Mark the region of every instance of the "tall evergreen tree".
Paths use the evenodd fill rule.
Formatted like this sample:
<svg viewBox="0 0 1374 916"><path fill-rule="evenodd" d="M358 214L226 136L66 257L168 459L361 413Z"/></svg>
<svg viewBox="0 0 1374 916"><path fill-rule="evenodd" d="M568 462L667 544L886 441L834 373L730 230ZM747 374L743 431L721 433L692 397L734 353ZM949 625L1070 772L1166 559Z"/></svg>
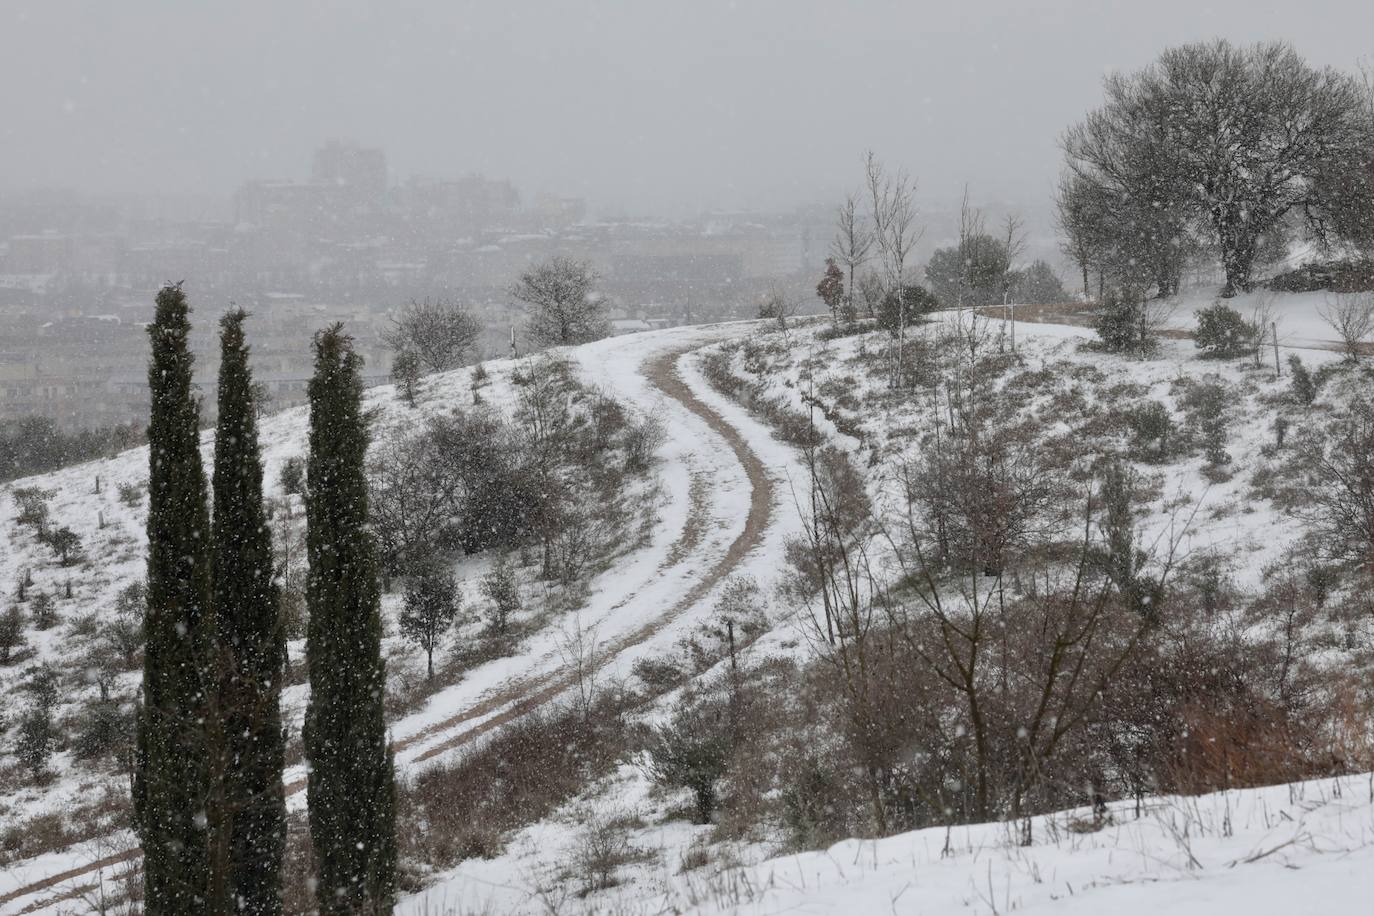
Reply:
<svg viewBox="0 0 1374 916"><path fill-rule="evenodd" d="M137 825L144 853L145 913L149 916L203 912L208 908L209 850L207 826L210 744L206 726L213 623L210 599L210 538L206 481L199 450L198 403L192 388L192 359L187 343L190 326L186 298L179 286L167 286L157 295L155 319L149 327L152 354L149 369L151 407L148 431L150 456L146 609L144 623L146 645L133 791Z"/></svg>
<svg viewBox="0 0 1374 916"><path fill-rule="evenodd" d="M338 324L315 336L316 368L309 386L310 422L307 477L308 629L307 661L312 691L303 736L309 766L308 789L310 827L317 865L316 895L321 914L391 914L393 905L396 863L393 770L383 717L384 667L380 651L381 621L375 550L368 528L368 494L363 462L369 438L361 405L360 357L354 352L351 340Z"/></svg>
<svg viewBox="0 0 1374 916"><path fill-rule="evenodd" d="M256 916L281 913L281 867L285 841L284 742L280 712L280 696L285 654L285 638L274 575L272 541L263 506L263 478L251 373L243 328L246 312L234 309L221 319L221 346L213 482L213 587L219 672L218 715L222 744L218 749L213 815L212 888L227 912Z"/></svg>

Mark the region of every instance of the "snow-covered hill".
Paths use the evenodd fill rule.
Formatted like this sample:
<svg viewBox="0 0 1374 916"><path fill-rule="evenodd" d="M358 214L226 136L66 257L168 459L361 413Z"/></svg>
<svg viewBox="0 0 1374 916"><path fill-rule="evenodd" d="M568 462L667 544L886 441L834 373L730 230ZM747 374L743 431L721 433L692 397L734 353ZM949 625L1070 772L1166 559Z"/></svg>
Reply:
<svg viewBox="0 0 1374 916"><path fill-rule="evenodd" d="M1197 797L1146 797L1141 806L1115 802L1106 816L1076 809L1033 819L1029 846L1009 824L935 828L779 857L794 846L767 820L730 831L688 823L685 793L658 785L633 746L619 764L479 856L422 870L398 911L405 913L679 912L1142 913L1165 905L1183 912L1301 913L1319 888L1325 913L1364 913L1374 892L1374 785L1368 777L1346 777ZM535 706L578 691L569 674L571 635L590 643L602 684L620 684L636 697L630 715L636 728L666 721L683 696L727 675L730 665L718 654L684 663L731 588L747 582L768 622L740 648L740 667L805 666L814 658L814 630L782 585L788 578L788 541L802 532L807 463L757 408L762 402L813 420L821 435L867 469L890 467L908 459L929 408L886 390L873 369L886 339L882 331L830 339L819 322L787 329L753 322L622 336L567 351L577 377L641 413L660 416L668 433L652 475L633 495L650 503L644 537L631 537L611 568L593 578L581 603L534 628L515 653L473 666L390 722L403 781L450 762ZM1045 417L1057 448L1105 448L1121 430L1093 416L1154 400L1187 424L1193 389L1213 385L1230 403L1225 467L1210 466L1196 450L1138 467L1151 498L1138 519L1143 544L1176 543L1180 556L1219 558L1222 576L1238 591L1260 589L1265 573L1303 533L1303 522L1275 499L1275 415L1290 417L1296 431L1308 417L1285 402L1290 381L1245 361L1201 361L1189 340L1167 339L1158 358L1143 361L1085 350L1092 332L1065 326L1020 324L1011 386L1019 410ZM98 820L114 816L99 796L124 791L118 769L77 764L65 753L53 762L59 778L37 786L24 778L12 759L0 758L0 835L55 829L51 822L75 811L88 819L80 841L2 860L0 914L80 912L96 877L112 883L128 866L132 836ZM0 669L0 688L15 696L25 669L42 660L71 673L85 663L86 614L115 615L120 592L142 574L142 511L120 501L120 487L146 477L146 450L12 484L54 490L52 521L76 530L93 562L73 579L73 599L59 599L60 625L27 634L34 656ZM15 582L29 569L39 590L61 591L69 572L15 522L13 499L0 498L0 582ZM389 388L369 392L380 439L389 429L473 400L471 373L465 370L428 381L418 411L396 402ZM285 459L304 452L305 412L296 409L263 421L268 480L274 484ZM1278 297L1304 329L1285 339L1312 369L1339 359L1310 321L1311 297ZM1354 649L1339 649L1335 622L1325 621L1302 651L1311 665L1353 665ZM516 362L492 361L482 398L500 410L514 407ZM417 654L392 634L386 644L392 680L417 676ZM1338 376L1307 415L1319 420L1357 389ZM1370 620L1342 622L1347 647L1368 645ZM93 696L96 686L70 676L63 687L73 708ZM890 481L875 469L865 481L876 506L891 496ZM734 373L750 391L742 400L720 391L719 371ZM286 693L291 721L299 720L307 687L301 683ZM470 585L491 560L476 556L456 567ZM650 682L664 664L688 671L686 681ZM127 672L115 689L132 696L138 673ZM999 322L990 321L988 346L1001 346ZM295 786L303 773L298 762L285 776ZM1223 622L1253 627L1238 611Z"/></svg>
<svg viewBox="0 0 1374 916"><path fill-rule="evenodd" d="M627 675L636 658L660 645L671 645L711 603L713 592L756 545L771 507L768 499L755 500L749 474L706 414L681 400L692 397L675 378L675 355L740 332L728 325L617 337L567 352L580 383L607 393L638 414L658 416L667 434L653 470L652 485L626 495L649 522L645 534L618 532L628 551L586 585L583 601L535 629L512 654L479 664L390 724L402 778L421 761L441 762L472 735L487 732L529 694L563 692L570 636L584 638L604 669ZM8 494L0 503L0 530L6 540L0 559L0 582L17 583L30 570L30 592L62 593L71 578L73 598L57 598L55 626L42 631L26 626L22 661L0 668L0 688L13 697L38 665L63 672L57 720L73 715L96 694L80 670L97 627L83 620L113 620L121 592L143 575L143 505L124 505L119 488L141 486L147 475L147 449L137 449L119 456L12 483L6 490L38 487L52 492L49 525L70 527L81 538L88 565L66 568L15 519L17 507ZM0 912L16 912L55 895L51 888L26 894L22 889L104 857L126 858L134 838L117 827L125 777L114 764L78 764L65 749L49 763L56 779L29 781L11 754L3 758L4 793L0 800L0 832L14 845L0 877ZM390 387L369 391L366 405L377 412L374 445L395 428L419 428L428 416L473 403L471 370L462 370L426 381L418 410L397 402ZM305 451L306 412L299 408L264 419L261 433L267 480L273 492L284 461ZM513 410L516 400L510 377L529 361L488 361L481 397L498 410ZM418 657L392 630L385 642L390 681L419 678ZM456 567L471 596L491 558L479 556ZM288 722L298 727L307 685L288 688L282 699ZM118 677L113 693L132 698L138 675L135 669ZM304 772L298 762L285 773L288 784L298 789ZM22 848L40 842L44 854L23 858ZM399 597L384 598L384 615L395 615ZM58 882L59 888L81 886L89 875ZM304 804L304 793L289 795L293 810ZM294 641L289 654L299 660L304 643ZM202 442L208 467L211 436ZM63 844L63 830L80 842Z"/></svg>

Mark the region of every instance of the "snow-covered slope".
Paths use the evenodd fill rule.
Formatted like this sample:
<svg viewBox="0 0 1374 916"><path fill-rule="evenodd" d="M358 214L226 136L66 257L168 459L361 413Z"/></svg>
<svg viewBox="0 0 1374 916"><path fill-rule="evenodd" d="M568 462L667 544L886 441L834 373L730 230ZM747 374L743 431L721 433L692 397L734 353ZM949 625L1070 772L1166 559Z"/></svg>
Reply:
<svg viewBox="0 0 1374 916"><path fill-rule="evenodd" d="M586 632L612 673L626 674L638 655L674 641L710 603L714 590L755 545L773 508L767 499L754 506L756 487L736 453L704 416L664 389L676 375L675 354L741 333L738 326L717 326L611 338L566 352L582 383L601 388L636 411L658 415L668 432L655 469L657 487L645 493L653 520L647 540L589 583L587 599L571 618L532 634L515 653L468 670L460 681L435 693L417 710L390 724L402 777L411 767L455 752L468 735L485 731L519 700L537 691L558 692L568 626ZM143 508L121 504L118 486L146 480L147 449L137 449L108 460L93 462L10 485L53 490L51 524L71 527L82 539L92 567L74 578L74 599L59 601L60 624L47 631L25 633L36 653L22 664L0 668L0 688L13 694L24 673L41 661L68 672L80 664L83 638L72 635L71 622L80 615L112 616L119 591L143 575ZM122 793L124 776L109 768L89 768L60 753L51 763L58 777L47 784L28 784L10 763L10 782L0 799L0 833L45 814L61 815L102 792ZM54 891L23 893L25 887L132 847L133 838L121 831L27 860L8 862L0 879L0 913L16 912L50 897ZM0 531L7 540L0 558L0 581L14 583L29 569L37 589L60 590L71 571L58 567L50 552L14 523L13 499L0 499ZM398 403L390 387L369 391L366 405L378 411L374 443L395 424L413 424L449 406L471 404L469 369L426 381L419 412ZM299 408L266 419L261 427L267 479L273 485L285 459L304 452L307 415ZM515 404L509 377L518 363L502 360L485 363L490 376L482 397L499 408ZM301 685L286 690L283 700L289 722L299 723L308 687ZM58 715L77 709L93 690L68 680ZM392 659L391 678L398 677L397 657L415 657L394 635L383 646ZM487 562L479 558L457 569L471 582ZM132 696L137 671L124 675L115 690ZM288 768L286 783L298 788L304 771L299 764ZM304 805L303 791L290 794L290 807ZM395 595L384 601L384 614L395 614ZM74 886L90 878L84 874L59 883ZM290 654L298 659L304 646L294 643ZM211 439L202 440L208 467Z"/></svg>
<svg viewBox="0 0 1374 916"><path fill-rule="evenodd" d="M545 820L516 832L493 858L465 860L401 902L401 913L771 913L794 912L1002 913L1015 911L1136 914L1167 906L1182 912L1288 913L1309 911L1315 887L1325 894L1321 913L1365 913L1374 893L1374 785L1366 776L1189 799L1148 798L1139 818L1131 804L1116 804L1104 823L1079 810L1035 819L1029 847L1005 824L927 830L777 859L778 839L765 833L727 842L681 818L681 795L660 791L631 759ZM664 420L668 434L656 468L656 514L648 538L593 581L576 621L602 649L606 678L630 678L636 662L668 651L701 625L729 576L750 575L770 597L783 574L786 540L801 529L796 494L806 475L798 454L757 417L710 386L696 349L760 331L755 322L617 337L568 351L580 379ZM1143 363L1081 351L1085 329L1024 324L1017 330L1026 370L1074 367L1104 392L1126 384L1132 398L1155 398L1178 410L1174 388L1179 378L1215 376L1241 394L1228 446L1235 467L1252 468L1273 436L1261 409L1288 384L1238 362L1199 362L1189 341L1166 340L1161 358ZM516 655L482 664L391 724L402 778L456 755L473 734L495 728L526 696L561 692L565 633L552 626L529 636ZM99 558L62 613L111 613L119 589L142 574L142 513L118 502L117 485L146 477L147 451L140 450L17 484L54 488L53 522L73 526ZM1195 457L1150 469L1161 495L1198 503L1182 550L1225 552L1236 580L1249 585L1299 532L1297 522L1250 496L1248 473L1212 483ZM8 865L0 873L0 913L82 911L69 892L91 881L89 869L40 889L33 886L133 845L131 836L116 834ZM776 345L792 352L768 369L770 392L800 409L807 386L844 379L865 345L863 336L818 342L812 329L795 332ZM120 774L89 771L60 760L61 778L46 787L0 786L0 828L37 813L62 811L103 790L120 791ZM583 896L567 865L584 844L589 823L623 822L634 854L618 871L616 886ZM853 393L866 445L846 441L847 432L822 416L824 432L845 447L890 459L904 446L890 431L922 421L899 403L868 412L883 397L858 386ZM0 532L10 540L0 555L0 582L12 582L28 567L42 588L54 588L63 574L45 549L14 533L12 500L0 499ZM296 409L263 422L269 481L288 457L304 452L305 412ZM805 629L776 606L771 629L747 650L751 659L808 657ZM465 370L429 381L420 412L471 402L469 374ZM71 666L76 657L62 626L31 637L41 659ZM382 429L416 416L385 388L368 393ZM509 361L495 361L484 397L497 406L513 404ZM1176 518L1161 506L1141 522L1146 530L1163 536ZM1316 302L1291 296L1278 304L1306 315ZM0 688L13 692L19 671L0 667ZM302 684L286 696L294 717L304 708ZM1333 352L1302 350L1309 365L1334 360ZM470 580L485 567L480 558L459 569ZM1326 341L1302 332L1293 345ZM410 651L389 639L393 660ZM303 774L298 764L286 774L293 785ZM132 672L120 687L128 693L137 685ZM671 693L646 718L662 715Z"/></svg>
<svg viewBox="0 0 1374 916"><path fill-rule="evenodd" d="M563 913L652 914L656 913L779 916L785 914L919 914L923 916L995 916L1012 913L1148 916L1163 912L1192 916L1290 916L1301 913L1346 916L1369 913L1374 893L1374 776L1365 775L1194 797L1154 797L1115 804L1098 821L1085 809L1033 818L1030 843L1025 844L1018 825L1001 823L921 830L877 840L848 840L826 849L738 866L725 859L685 870L681 853L691 848L691 829L639 831L636 842L662 844L676 853L634 868L630 882L581 901L547 880L538 851L571 849L577 831L565 824L551 823L529 830L517 853L492 862L467 862L449 880L399 908L407 916L440 913L544 914L552 903Z"/></svg>

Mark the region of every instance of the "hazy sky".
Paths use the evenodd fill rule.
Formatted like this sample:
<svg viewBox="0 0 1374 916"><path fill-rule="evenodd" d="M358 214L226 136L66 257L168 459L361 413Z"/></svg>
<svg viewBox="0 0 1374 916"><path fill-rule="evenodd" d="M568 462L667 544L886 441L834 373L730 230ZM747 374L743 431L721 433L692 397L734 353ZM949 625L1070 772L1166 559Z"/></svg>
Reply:
<svg viewBox="0 0 1374 916"><path fill-rule="evenodd" d="M1169 44L1221 36L1242 42L1284 37L1313 62L1350 68L1374 50L1374 4L1362 0L1287 2L1076 2L1072 0L897 2L668 0L296 2L292 0L0 0L0 187L228 193L249 177L307 177L312 148L334 136L386 148L393 179L416 173L455 177L471 170L514 179L522 190L584 195L601 209L678 214L719 207L779 207L831 198L858 180L860 151L868 146L919 176L924 195L953 197L966 180L983 199L1002 198L1033 209L1047 198L1059 166L1056 139L1063 127L1097 102L1103 73L1143 65Z"/></svg>

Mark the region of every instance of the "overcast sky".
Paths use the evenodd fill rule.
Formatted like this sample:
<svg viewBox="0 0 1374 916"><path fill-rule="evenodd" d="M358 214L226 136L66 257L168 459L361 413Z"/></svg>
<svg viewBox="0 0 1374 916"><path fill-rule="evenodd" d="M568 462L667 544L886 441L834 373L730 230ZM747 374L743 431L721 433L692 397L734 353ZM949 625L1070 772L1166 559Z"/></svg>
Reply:
<svg viewBox="0 0 1374 916"><path fill-rule="evenodd" d="M1033 209L1047 199L1058 170L1057 136L1098 100L1103 73L1142 66L1169 44L1222 36L1241 42L1283 37L1313 62L1351 68L1374 51L1374 4L1358 0L1269 3L1039 0L862 2L679 0L541 0L339 2L155 0L3 0L0 4L0 187L227 193L246 178L307 178L312 148L331 137L385 147L393 180L413 174L454 177L473 170L513 179L524 190L583 195L602 211L679 215L710 208L779 208L831 198L858 180L860 151L868 146L919 176L924 196L953 197L967 180L981 199L1002 199Z"/></svg>

